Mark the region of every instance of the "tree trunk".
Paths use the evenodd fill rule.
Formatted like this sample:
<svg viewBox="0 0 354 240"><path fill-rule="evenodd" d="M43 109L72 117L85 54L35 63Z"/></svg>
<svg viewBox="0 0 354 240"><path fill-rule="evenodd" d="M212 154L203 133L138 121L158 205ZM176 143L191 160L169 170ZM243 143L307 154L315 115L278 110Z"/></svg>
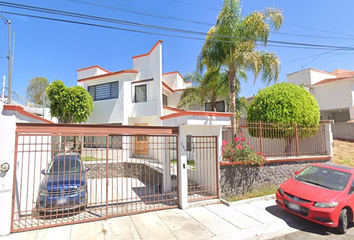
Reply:
<svg viewBox="0 0 354 240"><path fill-rule="evenodd" d="M236 70L232 69L229 69L228 76L229 81L230 97L230 112L234 114L230 117L231 124L232 140L233 142L237 131L236 112L236 102L235 95L236 97L235 88L235 82Z"/></svg>
<svg viewBox="0 0 354 240"><path fill-rule="evenodd" d="M291 155L291 151L292 139L293 138L289 137L285 139L286 143L285 146L285 150L286 156L290 156Z"/></svg>

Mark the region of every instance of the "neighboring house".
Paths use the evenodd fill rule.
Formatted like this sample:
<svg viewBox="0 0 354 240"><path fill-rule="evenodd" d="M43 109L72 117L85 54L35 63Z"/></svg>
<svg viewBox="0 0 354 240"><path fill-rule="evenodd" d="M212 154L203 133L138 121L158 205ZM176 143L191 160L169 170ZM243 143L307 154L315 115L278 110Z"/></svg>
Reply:
<svg viewBox="0 0 354 240"><path fill-rule="evenodd" d="M162 73L162 41L158 41L149 53L144 54L132 57L133 61L133 68L114 72L111 72L99 66L94 66L77 70L78 72L78 84L88 90L93 98L94 104L94 109L86 123L109 124L136 125L151 125L155 126L172 125L230 125L230 113L224 113L200 111L189 111L179 110L176 108L184 89L191 86L191 82L186 82L178 71L166 73Z"/></svg>
<svg viewBox="0 0 354 240"><path fill-rule="evenodd" d="M309 89L309 92L313 94L319 104L321 120L334 120L334 122L346 122L354 119L354 71L338 69L330 72L310 68L287 75L287 81L290 83L294 83L300 85L302 84Z"/></svg>

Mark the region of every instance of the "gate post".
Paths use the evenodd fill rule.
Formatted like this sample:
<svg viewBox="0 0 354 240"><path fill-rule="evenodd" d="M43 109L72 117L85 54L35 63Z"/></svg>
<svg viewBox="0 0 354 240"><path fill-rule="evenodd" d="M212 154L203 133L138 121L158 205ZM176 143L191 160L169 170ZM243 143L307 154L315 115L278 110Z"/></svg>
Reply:
<svg viewBox="0 0 354 240"><path fill-rule="evenodd" d="M187 167L187 162L186 145L187 147L186 137L188 133L186 130L187 130L183 124L179 127L178 148L178 187L178 199L179 203L178 204L180 208L184 209L188 207L188 186Z"/></svg>
<svg viewBox="0 0 354 240"><path fill-rule="evenodd" d="M15 137L16 125L16 121L13 117L4 116L0 114L1 125L0 126L0 131L3 136L0 141L0 151L1 153L0 164L8 163L10 165L10 169L6 172L0 172L0 210L1 214L0 223L0 236L6 235L10 234L12 224L11 219L13 206L12 205L12 193L14 190L13 186L14 176L14 168L15 170L14 161L14 151L15 143L16 135Z"/></svg>

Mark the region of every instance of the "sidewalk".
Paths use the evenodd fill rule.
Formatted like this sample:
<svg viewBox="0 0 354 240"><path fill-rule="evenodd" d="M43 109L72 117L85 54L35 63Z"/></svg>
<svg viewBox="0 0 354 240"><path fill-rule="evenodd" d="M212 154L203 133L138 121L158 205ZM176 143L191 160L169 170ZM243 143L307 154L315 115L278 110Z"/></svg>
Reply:
<svg viewBox="0 0 354 240"><path fill-rule="evenodd" d="M145 240L154 239L191 239L195 240L200 239L270 239L274 237L284 235L308 227L311 223L284 211L275 205L274 198L267 197L249 201L241 201L229 207L223 204L215 204L199 207L190 208L183 210L179 209L167 210L145 213L129 216L113 218L106 221L99 221L87 223L64 226L13 234L4 237L0 237L0 240L20 239L27 240L81 240L93 239L97 240L120 239L140 239Z"/></svg>

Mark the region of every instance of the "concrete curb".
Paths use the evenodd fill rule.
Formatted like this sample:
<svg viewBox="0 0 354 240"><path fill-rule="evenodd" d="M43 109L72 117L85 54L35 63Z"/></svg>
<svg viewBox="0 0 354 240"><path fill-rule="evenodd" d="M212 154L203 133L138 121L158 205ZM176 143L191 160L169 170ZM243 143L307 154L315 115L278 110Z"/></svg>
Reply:
<svg viewBox="0 0 354 240"><path fill-rule="evenodd" d="M242 205L245 204L249 204L255 201L264 200L270 200L275 199L275 194L270 194L272 195L268 195L260 197L253 198L241 200L233 202L229 202L223 199L220 199L220 201L224 204L229 207L234 206Z"/></svg>
<svg viewBox="0 0 354 240"><path fill-rule="evenodd" d="M188 208L200 207L213 204L217 204L222 203L222 199L210 199L212 200L208 200L197 202L188 203Z"/></svg>

